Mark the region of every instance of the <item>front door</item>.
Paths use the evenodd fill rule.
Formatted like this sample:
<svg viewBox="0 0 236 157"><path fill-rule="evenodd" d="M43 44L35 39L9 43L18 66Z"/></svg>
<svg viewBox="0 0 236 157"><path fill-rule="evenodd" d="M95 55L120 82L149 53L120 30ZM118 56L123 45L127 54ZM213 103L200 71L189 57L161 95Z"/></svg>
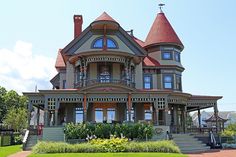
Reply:
<svg viewBox="0 0 236 157"><path fill-rule="evenodd" d="M94 103L93 105L94 117L94 121L98 123L106 122L108 123L112 123L112 121L116 121L117 120L116 116L117 112L117 105L114 103Z"/></svg>

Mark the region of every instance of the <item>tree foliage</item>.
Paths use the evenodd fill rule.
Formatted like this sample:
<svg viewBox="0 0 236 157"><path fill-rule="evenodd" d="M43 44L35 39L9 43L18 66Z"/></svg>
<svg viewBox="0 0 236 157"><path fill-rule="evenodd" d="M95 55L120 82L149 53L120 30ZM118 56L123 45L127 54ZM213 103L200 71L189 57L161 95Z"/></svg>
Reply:
<svg viewBox="0 0 236 157"><path fill-rule="evenodd" d="M9 109L3 122L6 125L13 129L17 132L21 131L25 128L26 128L28 123L27 122L27 110L25 108L19 107L21 108L13 108Z"/></svg>
<svg viewBox="0 0 236 157"><path fill-rule="evenodd" d="M236 136L236 123L228 125L225 129L221 134L223 136L232 136L230 137L235 136Z"/></svg>
<svg viewBox="0 0 236 157"><path fill-rule="evenodd" d="M16 91L12 90L8 91L3 87L0 86L0 124L3 121L6 116L7 112L11 109L14 108L18 109L19 108L25 108L26 110L27 106L27 98L24 96L19 95Z"/></svg>

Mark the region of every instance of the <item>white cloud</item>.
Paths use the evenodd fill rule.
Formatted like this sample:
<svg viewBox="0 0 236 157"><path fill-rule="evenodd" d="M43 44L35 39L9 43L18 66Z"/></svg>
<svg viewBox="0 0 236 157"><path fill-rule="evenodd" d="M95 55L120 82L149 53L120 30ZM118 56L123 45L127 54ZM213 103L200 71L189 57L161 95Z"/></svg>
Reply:
<svg viewBox="0 0 236 157"><path fill-rule="evenodd" d="M15 46L12 51L4 48L0 48L0 86L2 86L9 90L13 89L20 93L30 91L34 91L36 84L39 89L49 89L52 87L49 81L56 73L56 71L54 67L55 63L55 59L41 55L35 54L32 51L32 45L33 44L21 41L17 41Z"/></svg>

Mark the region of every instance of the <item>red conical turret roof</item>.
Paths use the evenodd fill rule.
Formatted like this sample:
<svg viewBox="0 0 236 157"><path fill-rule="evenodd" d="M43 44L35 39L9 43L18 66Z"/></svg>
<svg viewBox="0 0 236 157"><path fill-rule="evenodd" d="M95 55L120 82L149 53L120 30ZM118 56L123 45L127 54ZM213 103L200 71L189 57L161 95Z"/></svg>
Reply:
<svg viewBox="0 0 236 157"><path fill-rule="evenodd" d="M96 19L94 20L97 21L111 21L116 22L114 19L105 12L104 12Z"/></svg>
<svg viewBox="0 0 236 157"><path fill-rule="evenodd" d="M153 45L168 44L172 44L180 46L182 49L183 47L183 45L179 38L172 27L168 20L163 12L159 12L149 32L145 42L145 47L148 47Z"/></svg>

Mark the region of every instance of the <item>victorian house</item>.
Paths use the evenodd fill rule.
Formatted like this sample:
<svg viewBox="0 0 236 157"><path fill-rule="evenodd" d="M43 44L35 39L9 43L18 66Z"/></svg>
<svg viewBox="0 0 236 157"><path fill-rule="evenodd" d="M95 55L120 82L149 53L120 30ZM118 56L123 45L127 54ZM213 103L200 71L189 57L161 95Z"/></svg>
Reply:
<svg viewBox="0 0 236 157"><path fill-rule="evenodd" d="M183 52L184 46L163 12L161 11L156 17L144 42L134 36L133 31L127 31L114 19L105 12L96 19L86 28L82 30L83 19L82 15L74 15L74 37L70 43L58 51L55 67L58 73L51 81L54 89L46 90L40 90L37 92L26 92L23 94L29 97L29 103L28 108L30 112L34 106L38 109L37 120L37 125L39 125L39 118L43 112L43 123L44 129L54 126L61 127L68 122L79 123L83 122L100 123L147 122L153 123L156 126L164 127L172 132L180 133L186 131L186 116L188 112L195 111L199 111L202 109L213 107L215 116L218 114L217 101L223 97L219 96L199 96L183 92L182 87L182 74L185 70L181 63L181 56Z"/></svg>

